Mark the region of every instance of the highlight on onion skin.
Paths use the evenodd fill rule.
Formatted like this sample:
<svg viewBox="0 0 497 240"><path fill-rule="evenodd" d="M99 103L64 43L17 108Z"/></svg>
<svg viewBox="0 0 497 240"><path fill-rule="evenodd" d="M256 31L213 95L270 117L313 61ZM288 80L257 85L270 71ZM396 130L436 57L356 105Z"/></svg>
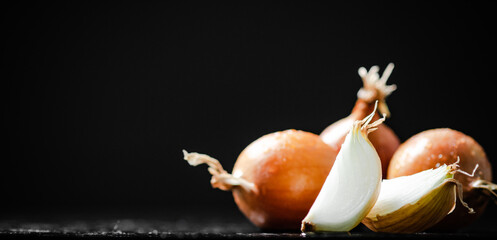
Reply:
<svg viewBox="0 0 497 240"><path fill-rule="evenodd" d="M213 176L210 183L213 187L232 191L235 202L243 214L257 227L270 230L299 230L302 220L308 212L321 189L336 158L336 153L315 134L303 131L290 129L265 135L248 145L240 154L234 166L232 174L227 173L216 160L205 155L185 152L185 159L192 165L203 163L209 164L209 171Z"/></svg>
<svg viewBox="0 0 497 240"><path fill-rule="evenodd" d="M374 110L375 102L379 102L378 106L379 112L376 112L373 121L380 119L380 114L384 114L389 118L390 112L386 103L386 98L396 89L396 85L386 85L387 80L393 70L394 66L391 62L385 70L381 77L378 76L379 66L374 66L368 71L364 68L359 68L359 74L363 81L363 87L357 93L358 98L350 115L332 124L323 130L320 137L338 153L350 128L355 121L363 119ZM400 140L391 128L384 124L381 124L376 131L371 133L368 137L375 148L382 162L382 168L383 178L386 178L386 174L389 162L394 153L400 144Z"/></svg>
<svg viewBox="0 0 497 240"><path fill-rule="evenodd" d="M477 219L484 211L489 199L489 195L496 194L490 189L496 185L492 183L492 172L490 163L481 145L476 142L473 138L461 132L447 128L438 128L421 132L413 136L403 143L400 146L392 158L388 169L387 176L388 179L410 175L427 169L439 167L444 164L449 165L460 159L459 165L461 170L467 172L472 172L478 164L478 167L473 176L457 173L453 177L463 185L463 200L476 212L473 214L469 214L466 208L458 202L454 211L437 224L430 229L430 231L453 231L469 225Z"/></svg>

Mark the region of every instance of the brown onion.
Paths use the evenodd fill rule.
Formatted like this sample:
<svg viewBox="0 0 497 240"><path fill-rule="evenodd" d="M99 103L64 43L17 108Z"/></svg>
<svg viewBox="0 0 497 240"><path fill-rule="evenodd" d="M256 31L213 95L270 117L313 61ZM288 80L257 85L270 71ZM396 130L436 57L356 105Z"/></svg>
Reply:
<svg viewBox="0 0 497 240"><path fill-rule="evenodd" d="M378 108L380 112L388 117L390 114L385 99L389 95L396 89L395 85L386 86L386 82L393 69L394 65L390 62L380 79L378 74L379 68L374 66L368 71L364 68L359 68L359 74L363 81L363 88L359 89L357 101L350 115L328 126L320 135L324 142L329 145L338 153L344 140L354 121L363 119L372 112L376 101L379 101ZM389 162L394 153L400 144L400 140L390 127L382 123L376 131L372 132L368 137L375 148L382 162L382 168L383 178L385 178ZM380 116L377 111L372 121L378 120Z"/></svg>
<svg viewBox="0 0 497 240"><path fill-rule="evenodd" d="M248 145L240 154L233 168L232 174L227 173L221 166L218 161L204 154L190 153L185 152L185 158L192 166L204 163L209 164L209 171L213 176L211 180L212 186L224 190L232 190L235 201L240 210L252 223L261 228L266 229L291 230L299 230L302 220L310 209L330 171L336 157L336 152L327 145L315 134L303 131L293 130L286 130L265 135Z"/></svg>
<svg viewBox="0 0 497 240"><path fill-rule="evenodd" d="M413 136L403 143L398 149L391 160L387 175L388 179L409 175L433 168L436 168L444 164L449 165L456 162L460 158L459 166L462 171L470 173L477 167L473 175L456 173L454 178L463 185L463 199L470 207L474 209L475 214L470 214L467 209L458 202L455 210L431 229L433 231L452 231L468 225L475 221L483 212L488 202L488 196L481 193L494 194L491 189L495 189L496 185L491 183L492 179L492 174L491 167L483 148L471 137L461 132L447 128L438 128L424 131Z"/></svg>

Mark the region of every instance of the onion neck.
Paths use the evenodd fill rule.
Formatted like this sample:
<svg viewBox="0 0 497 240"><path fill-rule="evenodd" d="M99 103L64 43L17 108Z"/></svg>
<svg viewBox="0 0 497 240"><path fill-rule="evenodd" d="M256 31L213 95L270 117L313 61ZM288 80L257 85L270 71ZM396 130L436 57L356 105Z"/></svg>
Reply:
<svg viewBox="0 0 497 240"><path fill-rule="evenodd" d="M218 188L222 190L229 191L233 190L235 188L240 188L248 192L257 192L257 189L254 183L248 181L240 177L236 177L224 170L222 166L217 159L215 159L205 154L195 153L189 153L183 149L184 159L192 166L196 166L200 164L206 164L209 166L208 171L212 176L211 180L211 184L213 188Z"/></svg>
<svg viewBox="0 0 497 240"><path fill-rule="evenodd" d="M394 66L391 62L386 68L383 73L381 77L378 73L380 68L376 66L371 67L369 71L363 67L359 68L358 72L363 82L363 86L357 93L358 101L357 99L356 104L352 112L357 119L362 119L368 115L374 108L375 103L378 101L378 109L381 114L390 117L390 112L387 105L385 100L392 92L396 90L396 85L387 85L386 83L392 71L393 71ZM377 120L381 115L376 115Z"/></svg>
<svg viewBox="0 0 497 240"><path fill-rule="evenodd" d="M356 133L360 131L364 138L369 140L367 137L368 134L376 130L380 124L381 124L385 121L386 117L384 114L382 118L375 119L375 118L378 114L379 113L375 110L377 109L378 101L375 101L375 105L374 103L373 108L370 112L372 112L361 120L356 120L353 125L353 132Z"/></svg>
<svg viewBox="0 0 497 240"><path fill-rule="evenodd" d="M363 119L373 112L374 110L375 112L372 120L375 121L381 118L379 112L375 110L375 101L370 102L360 98L358 98L351 113L352 118L357 119L355 120ZM386 104L384 100L378 100L378 107L379 107L383 104L387 105ZM386 115L389 116L389 114Z"/></svg>

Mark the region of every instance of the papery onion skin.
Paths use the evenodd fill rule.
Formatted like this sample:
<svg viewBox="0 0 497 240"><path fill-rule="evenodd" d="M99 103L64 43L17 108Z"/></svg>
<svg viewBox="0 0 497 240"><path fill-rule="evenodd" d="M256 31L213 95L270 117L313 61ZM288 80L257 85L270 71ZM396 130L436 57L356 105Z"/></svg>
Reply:
<svg viewBox="0 0 497 240"><path fill-rule="evenodd" d="M436 225L429 230L434 231L453 231L469 225L477 219L483 212L488 202L488 197L482 194L481 191L472 187L471 183L479 179L492 181L492 173L490 163L481 145L476 142L473 138L461 132L448 128L438 128L421 132L413 136L403 143L400 146L392 158L388 169L387 176L388 179L397 177L410 175L427 169L439 167L443 164L449 165L457 161L458 156L460 159L460 170L471 174L477 163L479 166L473 177L468 176L460 173L455 173L454 178L463 185L463 199L477 213L473 214L469 214L467 209L458 202L455 210Z"/></svg>
<svg viewBox="0 0 497 240"><path fill-rule="evenodd" d="M331 146L338 154L347 134L354 121L362 119L374 110L374 102L370 103L359 98L356 102L351 114L347 117L336 122L327 127L320 135L324 142ZM400 144L400 140L391 128L384 124L379 125L377 130L368 135L368 138L375 148L380 158L382 165L382 172L383 178L386 178L386 174L390 160ZM379 114L375 113L373 120L374 121L380 118Z"/></svg>
<svg viewBox="0 0 497 240"><path fill-rule="evenodd" d="M262 229L285 230L296 230L300 229L301 220L305 217L317 196L336 158L336 152L321 140L317 134L292 129L265 135L248 145L240 154L233 169L232 175L247 180L255 185L255 191L248 191L242 188L236 188L232 190L235 201L239 208L250 221Z"/></svg>

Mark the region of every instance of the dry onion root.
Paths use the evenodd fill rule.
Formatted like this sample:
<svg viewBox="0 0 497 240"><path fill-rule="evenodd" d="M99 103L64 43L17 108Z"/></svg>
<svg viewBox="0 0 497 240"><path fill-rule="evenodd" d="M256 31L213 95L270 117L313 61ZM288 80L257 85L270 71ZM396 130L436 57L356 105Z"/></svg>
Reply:
<svg viewBox="0 0 497 240"><path fill-rule="evenodd" d="M375 107L375 102L378 101L378 109L381 114L375 113L372 121L376 121L382 115L390 116L390 112L386 103L386 99L392 92L396 90L396 85L387 85L386 83L395 66L391 62L386 68L381 76L378 74L379 70L378 66L371 67L369 71L363 67L359 68L358 72L363 82L363 87L357 92L357 100L350 115L330 125L321 132L320 137L338 153L350 128L355 121L363 119L371 113ZM400 140L391 128L384 124L381 124L376 131L367 136L375 148L382 162L382 166L383 178L385 178L389 162L392 156L400 144Z"/></svg>
<svg viewBox="0 0 497 240"><path fill-rule="evenodd" d="M191 165L208 164L208 171L212 174L211 183L212 187L228 191L232 191L235 202L243 214L255 225L263 229L278 230L300 230L300 223L307 213L318 194L336 158L336 153L315 134L303 131L293 130L286 130L265 135L250 144L242 151L237 160L231 174L224 170L219 161L205 154L183 152L184 158Z"/></svg>

